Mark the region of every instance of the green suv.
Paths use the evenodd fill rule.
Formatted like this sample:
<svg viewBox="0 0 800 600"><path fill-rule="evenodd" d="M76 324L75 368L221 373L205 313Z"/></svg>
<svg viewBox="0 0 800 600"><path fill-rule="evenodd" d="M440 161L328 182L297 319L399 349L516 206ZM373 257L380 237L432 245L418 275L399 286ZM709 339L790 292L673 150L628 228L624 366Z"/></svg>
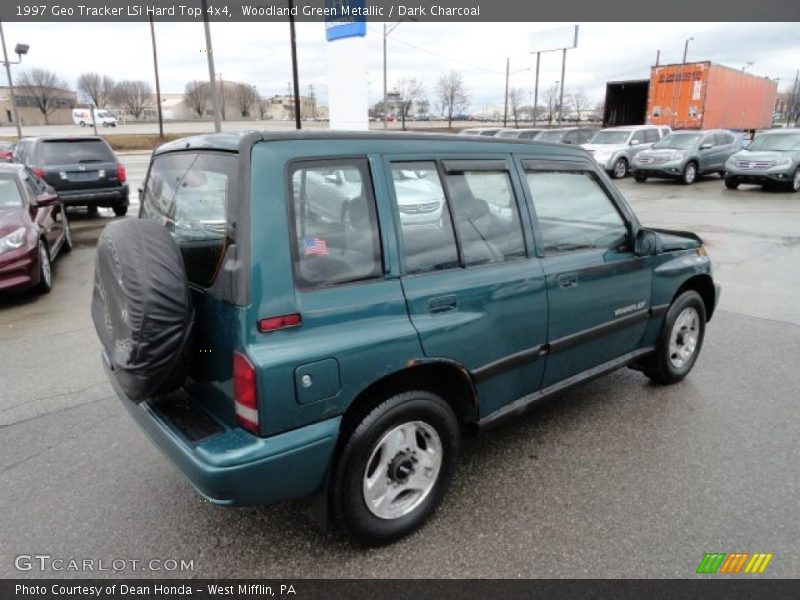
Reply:
<svg viewBox="0 0 800 600"><path fill-rule="evenodd" d="M442 500L454 471L462 435L476 432L578 384L627 365L662 385L680 381L694 366L719 295L702 241L691 233L643 228L622 196L587 152L575 146L460 136L329 132L216 134L170 142L154 152L142 194L140 218L109 223L98 242L92 313L110 380L130 415L207 500L222 505L262 504L311 495L324 518L329 514L352 536L369 544L387 543L417 528ZM437 219L418 218L430 206Z"/></svg>

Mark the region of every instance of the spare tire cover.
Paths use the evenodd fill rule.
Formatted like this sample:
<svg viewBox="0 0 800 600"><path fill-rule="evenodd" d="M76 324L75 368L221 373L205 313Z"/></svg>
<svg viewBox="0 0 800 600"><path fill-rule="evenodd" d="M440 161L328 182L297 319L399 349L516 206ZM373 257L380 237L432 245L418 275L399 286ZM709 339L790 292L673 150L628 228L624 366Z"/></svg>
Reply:
<svg viewBox="0 0 800 600"><path fill-rule="evenodd" d="M92 302L92 318L114 376L129 398L137 403L156 395L165 393L180 386L185 378L185 360L181 360L190 337L193 320L191 298L182 256L174 240L166 228L158 222L149 220L127 219L113 222L106 226L99 239L96 252L94 287Z"/></svg>

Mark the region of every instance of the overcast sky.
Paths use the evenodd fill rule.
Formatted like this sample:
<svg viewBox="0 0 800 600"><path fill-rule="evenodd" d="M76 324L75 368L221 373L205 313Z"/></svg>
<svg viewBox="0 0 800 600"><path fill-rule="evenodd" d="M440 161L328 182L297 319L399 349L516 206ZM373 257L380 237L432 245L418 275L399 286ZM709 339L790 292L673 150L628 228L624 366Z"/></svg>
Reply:
<svg viewBox="0 0 800 600"><path fill-rule="evenodd" d="M567 53L566 90L583 90L593 103L602 99L606 80L646 78L660 48L662 64L681 61L685 40L692 36L687 60L709 60L738 69L751 62L748 72L780 79L781 90L790 84L800 63L800 36L798 23L582 23L578 48ZM405 22L389 38L389 84L406 75L421 78L433 106L436 82L440 73L453 69L463 74L475 113L502 103L506 56L511 58L511 70L526 69L513 73L511 85L523 88L532 98L534 61L528 51L531 33L570 24L538 23L433 24ZM14 72L38 66L56 71L73 87L80 72L95 71L120 79L144 79L153 82L152 59L148 24L78 23L4 23L9 52L18 41L32 46L21 67L13 67ZM286 93L291 74L288 23L211 23L216 69L225 79L255 84L262 94ZM156 23L162 92L182 92L187 80L208 78L203 26L199 23ZM324 26L321 22L297 24L301 88L304 95L311 83L323 103L327 94ZM382 95L381 23L370 23L368 33L368 77L371 104ZM560 79L560 53L543 54L540 77L540 90Z"/></svg>

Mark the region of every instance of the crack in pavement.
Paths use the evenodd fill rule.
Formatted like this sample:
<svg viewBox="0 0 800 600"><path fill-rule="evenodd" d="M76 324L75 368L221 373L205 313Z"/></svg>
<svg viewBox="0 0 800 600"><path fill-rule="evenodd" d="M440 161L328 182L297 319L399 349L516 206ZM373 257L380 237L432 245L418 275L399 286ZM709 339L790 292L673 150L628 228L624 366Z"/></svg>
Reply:
<svg viewBox="0 0 800 600"><path fill-rule="evenodd" d="M72 396L83 393L90 389L109 383L106 381L99 381L78 390L65 392L48 396L34 398L8 406L4 408L0 409L0 414L32 402L37 402L61 397Z"/></svg>
<svg viewBox="0 0 800 600"><path fill-rule="evenodd" d="M47 447L9 465L0 468L0 475L24 463L64 444L75 439L73 436L62 441ZM78 431L79 434L85 433L101 423L114 417L117 415L109 415L93 422L87 427Z"/></svg>
<svg viewBox="0 0 800 600"><path fill-rule="evenodd" d="M68 411L95 403L114 398L114 395L110 395L100 398L69 406L56 410L44 413L31 417L10 423L6 424L0 424L0 431L7 428L32 421L44 417Z"/></svg>

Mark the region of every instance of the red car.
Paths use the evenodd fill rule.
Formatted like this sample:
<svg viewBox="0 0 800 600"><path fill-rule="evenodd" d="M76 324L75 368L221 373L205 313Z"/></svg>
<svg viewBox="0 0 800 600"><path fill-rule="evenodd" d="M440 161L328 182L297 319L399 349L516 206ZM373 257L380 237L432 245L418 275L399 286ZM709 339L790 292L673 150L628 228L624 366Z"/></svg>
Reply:
<svg viewBox="0 0 800 600"><path fill-rule="evenodd" d="M42 293L49 292L52 286L52 275L51 262L61 251L69 251L72 246L65 210L54 190L22 164L0 164L0 292L33 288Z"/></svg>
<svg viewBox="0 0 800 600"><path fill-rule="evenodd" d="M9 163L12 159L12 157L14 146L13 142L0 141L0 162L4 161Z"/></svg>

